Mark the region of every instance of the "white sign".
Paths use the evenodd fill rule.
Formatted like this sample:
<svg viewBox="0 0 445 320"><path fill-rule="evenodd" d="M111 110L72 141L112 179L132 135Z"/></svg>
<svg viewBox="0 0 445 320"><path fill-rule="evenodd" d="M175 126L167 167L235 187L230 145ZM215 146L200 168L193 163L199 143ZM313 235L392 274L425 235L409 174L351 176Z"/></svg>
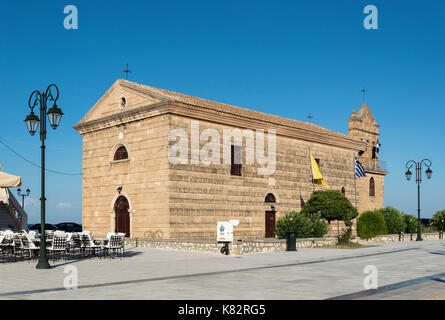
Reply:
<svg viewBox="0 0 445 320"><path fill-rule="evenodd" d="M217 241L220 242L232 242L233 240L233 225L229 222L217 222Z"/></svg>

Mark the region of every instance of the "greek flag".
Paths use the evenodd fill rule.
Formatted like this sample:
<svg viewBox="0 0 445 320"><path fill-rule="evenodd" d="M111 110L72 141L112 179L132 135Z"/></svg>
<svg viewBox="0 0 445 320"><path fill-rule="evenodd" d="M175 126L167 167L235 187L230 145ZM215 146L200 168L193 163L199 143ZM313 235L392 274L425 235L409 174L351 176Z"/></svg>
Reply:
<svg viewBox="0 0 445 320"><path fill-rule="evenodd" d="M379 153L381 144L379 140L377 142L376 149L376 153Z"/></svg>
<svg viewBox="0 0 445 320"><path fill-rule="evenodd" d="M366 174L364 168L360 162L358 161L356 157L355 158L355 177L357 178L366 177Z"/></svg>

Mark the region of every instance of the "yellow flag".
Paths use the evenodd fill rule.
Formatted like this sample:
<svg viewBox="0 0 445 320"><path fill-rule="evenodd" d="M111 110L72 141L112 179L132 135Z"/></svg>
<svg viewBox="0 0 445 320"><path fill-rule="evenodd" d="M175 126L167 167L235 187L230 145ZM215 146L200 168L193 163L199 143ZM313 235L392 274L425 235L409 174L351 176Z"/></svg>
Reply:
<svg viewBox="0 0 445 320"><path fill-rule="evenodd" d="M316 181L317 185L322 185L328 189L330 189L329 185L325 182L323 177L321 173L317 163L314 157L310 153L311 158L312 170L313 179Z"/></svg>

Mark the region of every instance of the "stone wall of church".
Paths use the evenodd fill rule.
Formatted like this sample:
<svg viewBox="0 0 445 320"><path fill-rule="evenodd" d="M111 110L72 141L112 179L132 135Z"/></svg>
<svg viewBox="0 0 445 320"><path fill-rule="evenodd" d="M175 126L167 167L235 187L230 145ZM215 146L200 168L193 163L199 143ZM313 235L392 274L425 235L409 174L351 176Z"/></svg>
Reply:
<svg viewBox="0 0 445 320"><path fill-rule="evenodd" d="M91 231L94 236L105 236L107 232L115 231L115 220L114 205L117 198L122 195L128 199L130 206L130 229L131 237L154 238L169 238L168 183L168 174L169 166L168 161L167 140L169 128L169 115L160 115L83 134L83 229ZM129 160L113 161L114 152L121 144L127 148L129 155ZM122 187L121 194L117 192L117 187Z"/></svg>
<svg viewBox="0 0 445 320"><path fill-rule="evenodd" d="M289 211L301 209L302 201L307 201L313 191L309 153L309 147L315 158L320 159L320 168L327 183L335 190L345 189L346 195L354 205L353 150L303 141L281 136L276 136L276 171L271 175L258 175L258 164L245 164L245 152L249 149L244 138L242 176L231 176L231 164L223 164L223 130L235 128L207 121L199 121L199 132L209 128L216 129L220 137L220 164L192 163L190 153L186 156L188 164L171 164L168 159L168 135L170 130L181 128L187 131L189 148L195 145L191 131L192 119L175 115L164 114L83 134L83 227L97 236L104 236L115 228L114 204L119 195L125 196L130 202L130 232L132 238L171 239L216 239L216 221L240 220L240 225L235 228L235 239L249 239L265 237L265 212L271 210L271 204L264 204L267 193L273 193L276 198L276 219ZM383 175L369 174L367 178L357 179L357 191L360 211L384 207ZM129 160L113 161L114 151L123 144L129 152ZM369 197L369 180L371 176L375 179L376 197ZM328 234L336 237L338 224L333 223ZM265 132L265 156L268 154L267 132ZM198 152L206 145L206 141L199 141ZM322 186L316 186L315 190L324 190ZM122 186L121 194L116 190Z"/></svg>
<svg viewBox="0 0 445 320"><path fill-rule="evenodd" d="M273 193L277 199L276 210L276 219L292 210L300 211L302 201L307 201L313 191L309 153L309 147L314 157L320 159L320 169L326 181L333 190L341 190L344 186L347 198L354 204L354 164L353 159L354 151L333 146L311 143L282 136L277 136L276 151L276 172L269 176L258 175L258 165L243 165L241 177L231 175L229 164L190 164L170 164L169 179L170 239L216 239L216 221L227 221L231 219L240 219L240 225L235 228L235 239L244 239L265 237L265 212L271 210L270 204L265 204L265 198L268 193ZM221 163L223 158L223 130L231 127L206 121L199 121L199 132L210 128L218 130L221 145L220 152ZM191 119L171 114L171 129L185 128L191 138ZM244 138L243 149L243 159L245 159L246 142ZM200 151L208 142L199 142ZM267 151L267 131L264 138ZM322 186L316 186L316 190L324 190ZM194 145L189 140L189 146Z"/></svg>
<svg viewBox="0 0 445 320"><path fill-rule="evenodd" d="M369 210L379 209L384 207L384 175L380 174L373 173L367 172L367 176L357 179L358 206L359 213ZM375 187L375 194L373 197L370 193L370 181L372 177L374 179Z"/></svg>

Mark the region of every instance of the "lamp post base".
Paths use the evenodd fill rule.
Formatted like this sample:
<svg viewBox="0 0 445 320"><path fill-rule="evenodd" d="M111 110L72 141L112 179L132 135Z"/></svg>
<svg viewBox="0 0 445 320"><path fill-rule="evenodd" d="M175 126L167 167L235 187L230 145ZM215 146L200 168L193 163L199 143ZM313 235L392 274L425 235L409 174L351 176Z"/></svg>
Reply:
<svg viewBox="0 0 445 320"><path fill-rule="evenodd" d="M50 269L50 266L47 260L41 259L39 259L39 261L36 267L36 269Z"/></svg>

